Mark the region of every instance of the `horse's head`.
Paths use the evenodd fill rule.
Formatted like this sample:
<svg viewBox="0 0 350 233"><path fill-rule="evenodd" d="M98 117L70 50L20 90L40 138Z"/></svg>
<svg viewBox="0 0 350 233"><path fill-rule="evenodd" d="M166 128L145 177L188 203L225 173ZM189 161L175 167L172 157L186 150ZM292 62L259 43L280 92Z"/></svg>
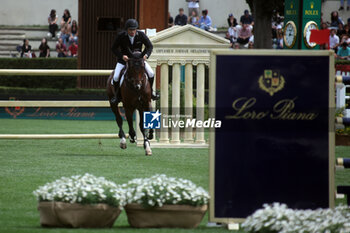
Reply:
<svg viewBox="0 0 350 233"><path fill-rule="evenodd" d="M128 78L132 85L138 90L140 90L142 86L142 83L144 78L145 70L145 66L143 57L141 52L137 51L130 53L128 64Z"/></svg>

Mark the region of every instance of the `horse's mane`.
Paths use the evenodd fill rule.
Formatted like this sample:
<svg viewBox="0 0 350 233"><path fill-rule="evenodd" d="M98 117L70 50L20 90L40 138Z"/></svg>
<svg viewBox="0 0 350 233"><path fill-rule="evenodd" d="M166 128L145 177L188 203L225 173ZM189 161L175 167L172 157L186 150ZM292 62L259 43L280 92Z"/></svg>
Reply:
<svg viewBox="0 0 350 233"><path fill-rule="evenodd" d="M138 59L142 58L142 53L139 51L135 51L132 53L132 57L136 59Z"/></svg>

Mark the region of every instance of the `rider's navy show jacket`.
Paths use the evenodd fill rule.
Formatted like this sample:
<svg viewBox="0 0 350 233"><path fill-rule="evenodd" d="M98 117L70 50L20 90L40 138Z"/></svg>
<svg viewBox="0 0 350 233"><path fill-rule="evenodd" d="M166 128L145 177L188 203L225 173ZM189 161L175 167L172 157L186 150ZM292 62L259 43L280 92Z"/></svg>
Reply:
<svg viewBox="0 0 350 233"><path fill-rule="evenodd" d="M153 46L149 39L145 34L145 33L141 31L137 31L135 36L133 46L131 43L127 32L125 31L121 31L117 36L113 44L112 49L113 53L117 56L118 60L119 63L126 64L122 57L125 55L130 56L130 51L128 51L129 48L132 52L137 50L142 52L142 57L145 55L150 56L152 52ZM144 51L142 51L142 44L146 46L145 47Z"/></svg>

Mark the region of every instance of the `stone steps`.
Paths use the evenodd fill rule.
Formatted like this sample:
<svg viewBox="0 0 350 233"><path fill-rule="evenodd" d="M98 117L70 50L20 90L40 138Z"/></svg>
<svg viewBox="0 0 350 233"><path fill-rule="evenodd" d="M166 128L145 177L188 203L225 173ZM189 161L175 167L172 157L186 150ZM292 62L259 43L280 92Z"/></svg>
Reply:
<svg viewBox="0 0 350 233"><path fill-rule="evenodd" d="M16 48L19 44L21 47L25 38L29 40L29 43L32 47L32 51L36 53L37 57L39 54L39 47L41 43L42 38L47 38L48 40L48 44L50 48L50 53L51 57L57 57L57 52L55 51L57 39L48 38L48 31L45 27L18 27L0 26L0 57L12 57L16 56L19 57L19 54Z"/></svg>

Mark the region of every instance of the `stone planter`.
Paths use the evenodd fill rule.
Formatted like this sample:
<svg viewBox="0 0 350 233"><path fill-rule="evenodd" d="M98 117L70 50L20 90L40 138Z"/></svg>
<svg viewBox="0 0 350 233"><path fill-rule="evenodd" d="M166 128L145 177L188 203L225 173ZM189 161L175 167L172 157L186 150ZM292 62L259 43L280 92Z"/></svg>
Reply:
<svg viewBox="0 0 350 233"><path fill-rule="evenodd" d="M119 208L113 207L106 204L84 205L75 203L51 202L38 202L38 209L40 213L40 222L41 226L46 227L62 227L85 228L101 228L112 227L116 219L119 215L121 211Z"/></svg>
<svg viewBox="0 0 350 233"><path fill-rule="evenodd" d="M336 135L336 140L335 138L336 145L345 146L350 146L350 135Z"/></svg>
<svg viewBox="0 0 350 233"><path fill-rule="evenodd" d="M207 210L207 205L200 206L178 205L165 205L161 207L149 208L145 208L138 204L127 204L125 208L127 215L129 224L133 227L138 228L194 228L198 226L203 218Z"/></svg>

